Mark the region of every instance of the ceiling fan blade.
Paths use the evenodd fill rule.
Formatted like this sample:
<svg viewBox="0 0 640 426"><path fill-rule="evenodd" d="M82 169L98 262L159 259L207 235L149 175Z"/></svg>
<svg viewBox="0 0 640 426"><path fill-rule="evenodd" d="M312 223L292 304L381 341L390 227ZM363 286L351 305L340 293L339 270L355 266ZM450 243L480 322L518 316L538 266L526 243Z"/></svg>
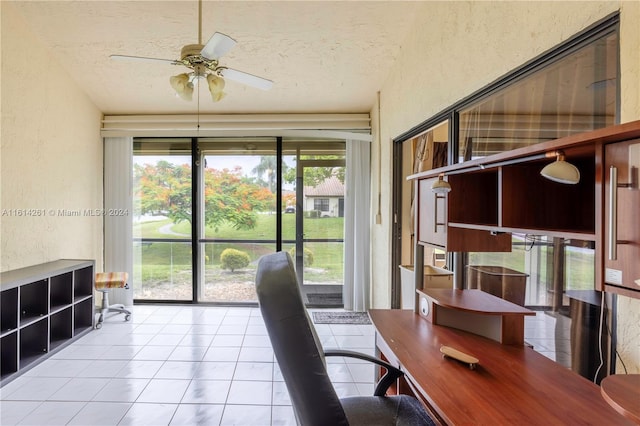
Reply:
<svg viewBox="0 0 640 426"><path fill-rule="evenodd" d="M110 55L110 59L121 60L146 61L153 61L169 63L176 64L180 64L180 62L174 60L166 59L154 58L134 56L122 55Z"/></svg>
<svg viewBox="0 0 640 426"><path fill-rule="evenodd" d="M244 84L253 87L264 90L269 90L273 85L273 81L263 78L244 72L229 68L223 67L221 70L221 76L224 78Z"/></svg>
<svg viewBox="0 0 640 426"><path fill-rule="evenodd" d="M208 41L201 51L200 55L207 59L218 59L227 53L231 49L236 45L236 41L230 37L222 33L216 32Z"/></svg>

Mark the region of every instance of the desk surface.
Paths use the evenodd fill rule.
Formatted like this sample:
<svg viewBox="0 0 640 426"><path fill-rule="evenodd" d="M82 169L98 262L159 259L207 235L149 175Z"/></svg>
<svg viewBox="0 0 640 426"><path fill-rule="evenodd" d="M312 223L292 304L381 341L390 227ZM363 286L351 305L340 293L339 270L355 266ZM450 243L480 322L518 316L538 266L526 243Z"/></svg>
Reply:
<svg viewBox="0 0 640 426"><path fill-rule="evenodd" d="M429 288L419 291L433 298L436 303L442 306L464 311L474 312L489 315L514 315L518 316L527 315L535 315L535 312L500 298L491 295L483 291L475 289L464 290L446 289Z"/></svg>
<svg viewBox="0 0 640 426"><path fill-rule="evenodd" d="M625 416L640 424L640 374L622 375L610 375L603 379L601 383L601 391L604 398L612 407Z"/></svg>
<svg viewBox="0 0 640 426"><path fill-rule="evenodd" d="M391 363L400 366L409 381L426 404L441 417L443 422L454 425L519 424L566 424L623 425L632 423L617 413L602 397L598 386L525 346L513 345L503 345L492 340L462 331L432 324L410 310L370 310L369 314L376 329L376 345ZM474 371L454 360L443 358L439 350L442 345L450 346L477 357L480 363Z"/></svg>

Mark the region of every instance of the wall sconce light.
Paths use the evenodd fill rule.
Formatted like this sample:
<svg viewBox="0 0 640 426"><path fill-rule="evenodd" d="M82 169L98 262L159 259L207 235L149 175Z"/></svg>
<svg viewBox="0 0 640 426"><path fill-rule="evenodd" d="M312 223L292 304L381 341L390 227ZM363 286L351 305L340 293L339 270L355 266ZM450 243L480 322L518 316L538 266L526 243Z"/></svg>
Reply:
<svg viewBox="0 0 640 426"><path fill-rule="evenodd" d="M438 180L433 183L431 188L434 193L439 194L445 194L451 191L451 187L449 183L448 182L444 180L444 173L442 173L438 175Z"/></svg>
<svg viewBox="0 0 640 426"><path fill-rule="evenodd" d="M550 155L556 155L556 161L547 165L541 170L540 174L544 177L555 182L566 184L577 184L580 179L580 172L574 165L565 161L565 157L563 151L556 151Z"/></svg>

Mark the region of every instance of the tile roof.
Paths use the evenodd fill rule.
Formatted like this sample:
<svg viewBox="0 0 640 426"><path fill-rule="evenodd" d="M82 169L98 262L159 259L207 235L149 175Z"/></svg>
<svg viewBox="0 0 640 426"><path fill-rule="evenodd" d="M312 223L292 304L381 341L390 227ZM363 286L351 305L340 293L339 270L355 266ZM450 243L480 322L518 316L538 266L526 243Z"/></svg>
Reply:
<svg viewBox="0 0 640 426"><path fill-rule="evenodd" d="M305 196L310 197L319 197L323 196L328 197L343 197L345 192L343 183L336 177L332 176L321 183L315 187L305 186L304 190Z"/></svg>

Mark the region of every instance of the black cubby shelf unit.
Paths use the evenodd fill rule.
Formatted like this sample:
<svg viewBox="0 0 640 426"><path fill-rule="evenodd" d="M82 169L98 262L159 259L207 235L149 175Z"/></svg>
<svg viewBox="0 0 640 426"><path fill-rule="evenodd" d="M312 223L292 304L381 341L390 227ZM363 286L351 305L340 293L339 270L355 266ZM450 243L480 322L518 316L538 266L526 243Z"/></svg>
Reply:
<svg viewBox="0 0 640 426"><path fill-rule="evenodd" d="M93 295L95 262L91 260L70 260L64 259L0 273L0 386L7 383L83 335L94 329L94 299Z"/></svg>

